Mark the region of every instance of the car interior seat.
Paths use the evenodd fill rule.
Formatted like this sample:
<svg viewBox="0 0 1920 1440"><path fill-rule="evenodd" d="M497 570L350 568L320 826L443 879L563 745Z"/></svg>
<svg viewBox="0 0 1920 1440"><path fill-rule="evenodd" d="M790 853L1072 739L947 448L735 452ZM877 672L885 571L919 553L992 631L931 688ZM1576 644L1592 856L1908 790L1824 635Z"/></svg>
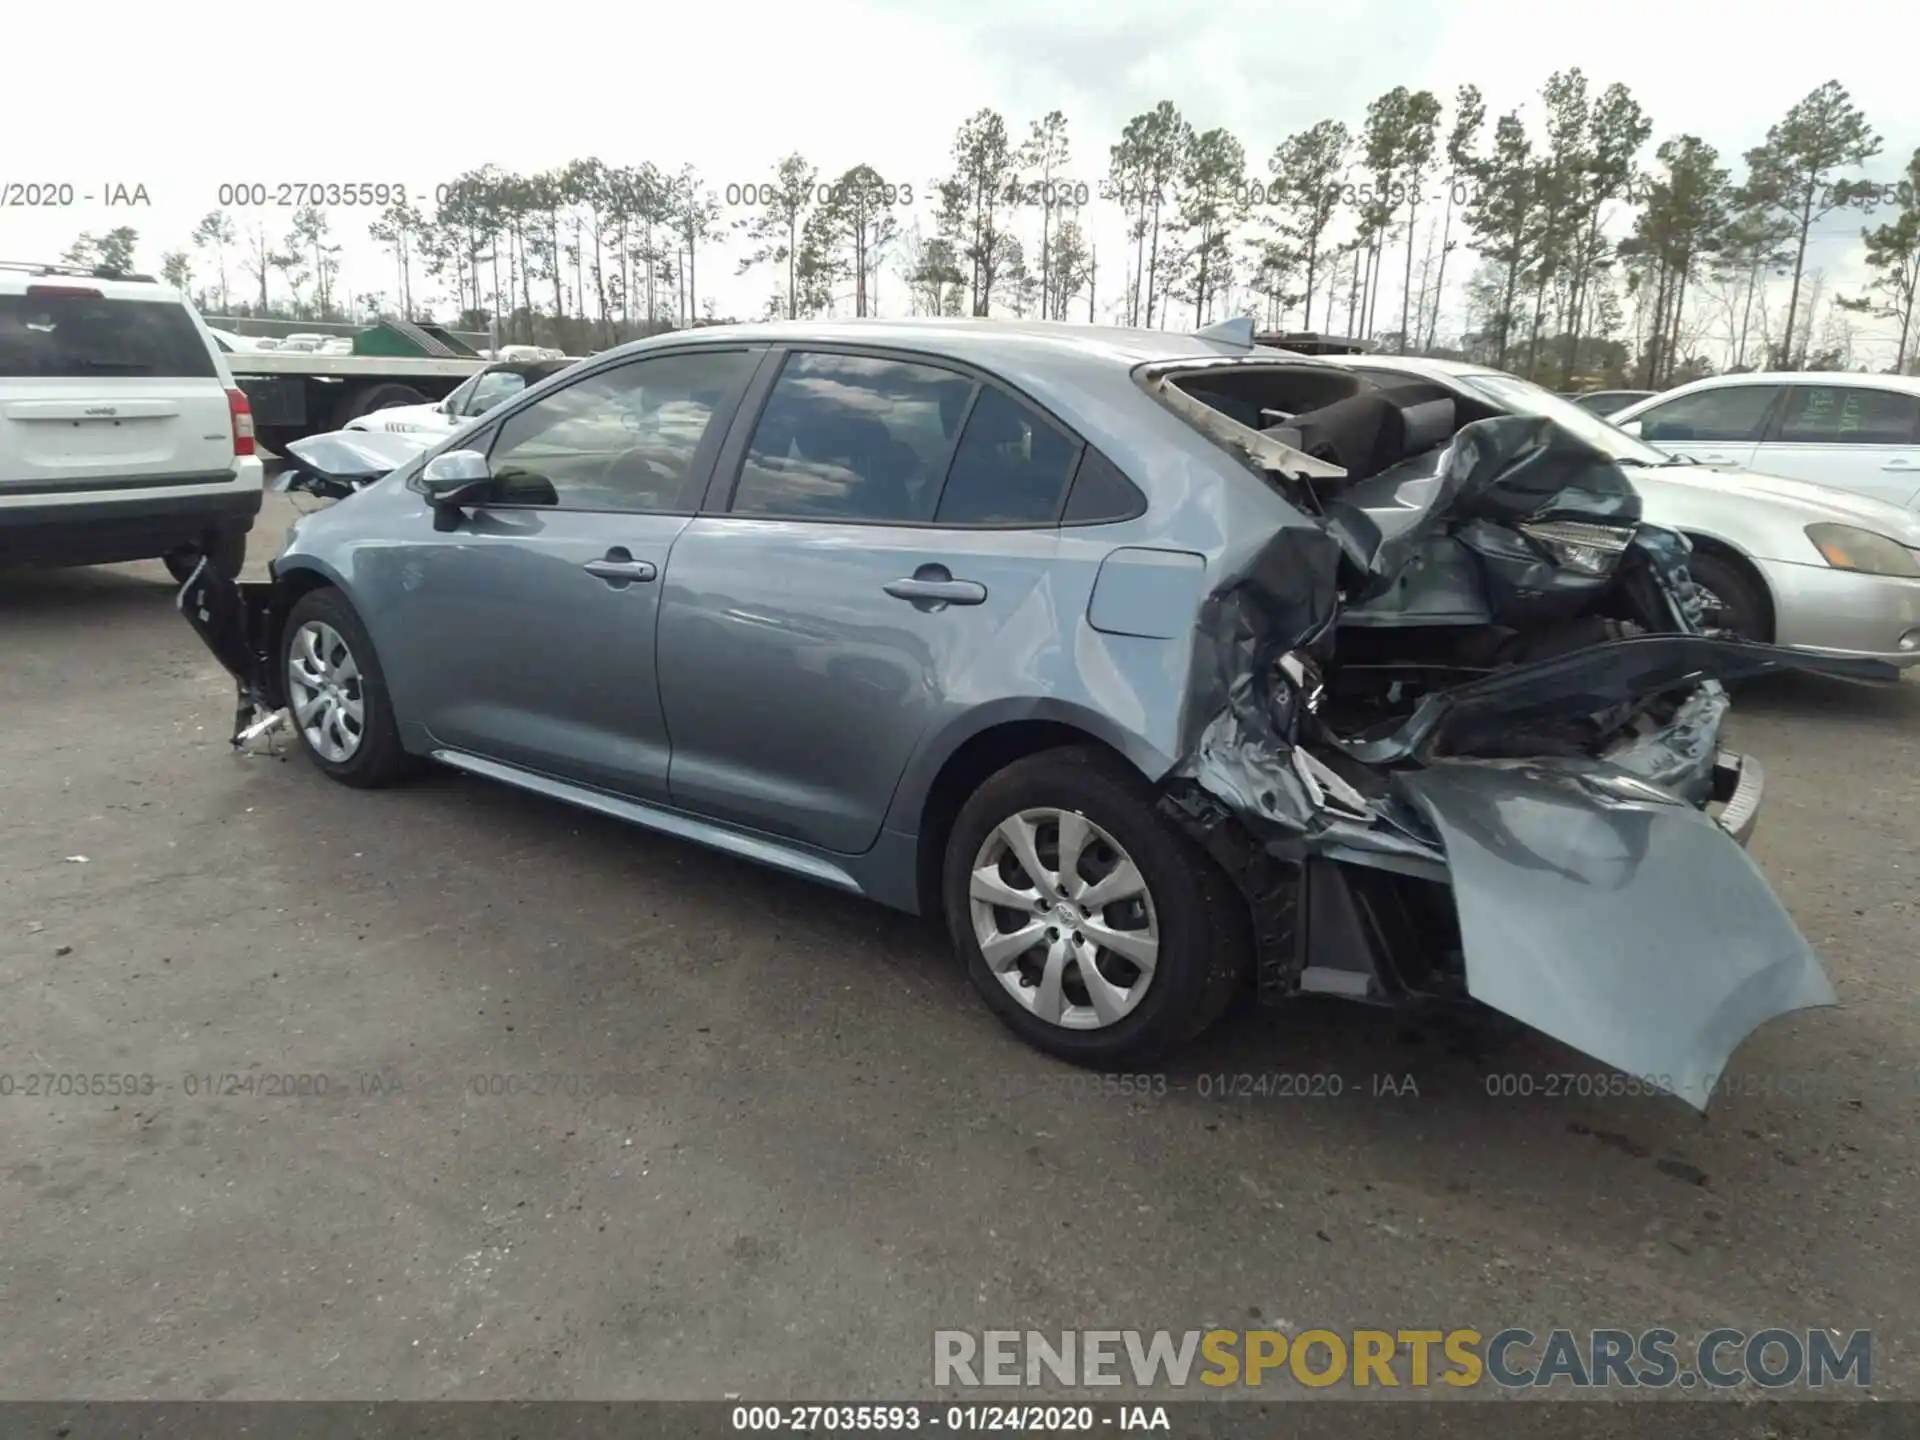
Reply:
<svg viewBox="0 0 1920 1440"><path fill-rule="evenodd" d="M1296 415L1284 424L1267 427L1263 433L1316 459L1341 466L1347 473L1343 481L1315 481L1315 488L1322 493L1377 474L1395 464L1444 442L1457 428L1454 402L1447 398L1422 399L1418 390L1369 391Z"/></svg>

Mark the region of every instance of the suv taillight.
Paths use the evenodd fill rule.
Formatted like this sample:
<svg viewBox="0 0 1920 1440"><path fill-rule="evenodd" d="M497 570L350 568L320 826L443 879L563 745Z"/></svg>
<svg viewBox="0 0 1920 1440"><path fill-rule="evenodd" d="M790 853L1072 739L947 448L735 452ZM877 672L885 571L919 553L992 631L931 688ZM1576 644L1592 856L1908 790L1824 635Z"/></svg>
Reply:
<svg viewBox="0 0 1920 1440"><path fill-rule="evenodd" d="M254 424L249 401L244 391L238 388L228 388L226 392L230 411L234 452L237 457L251 456L256 453Z"/></svg>

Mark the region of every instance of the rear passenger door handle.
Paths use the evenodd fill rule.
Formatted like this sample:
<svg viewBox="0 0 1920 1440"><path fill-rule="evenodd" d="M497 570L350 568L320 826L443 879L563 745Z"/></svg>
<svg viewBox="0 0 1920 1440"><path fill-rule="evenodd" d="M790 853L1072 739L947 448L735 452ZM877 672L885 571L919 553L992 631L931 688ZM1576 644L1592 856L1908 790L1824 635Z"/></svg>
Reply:
<svg viewBox="0 0 1920 1440"><path fill-rule="evenodd" d="M976 582L954 578L943 565L932 564L918 567L913 576L888 582L883 588L889 596L911 602L921 609L936 610L948 605L979 605L987 599L986 587Z"/></svg>

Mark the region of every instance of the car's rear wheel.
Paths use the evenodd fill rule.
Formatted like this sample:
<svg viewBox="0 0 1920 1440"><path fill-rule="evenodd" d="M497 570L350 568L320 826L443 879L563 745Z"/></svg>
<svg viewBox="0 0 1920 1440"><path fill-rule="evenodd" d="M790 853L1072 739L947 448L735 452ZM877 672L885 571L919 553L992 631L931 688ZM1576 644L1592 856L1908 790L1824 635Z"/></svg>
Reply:
<svg viewBox="0 0 1920 1440"><path fill-rule="evenodd" d="M1768 606L1764 596L1750 576L1735 563L1721 556L1696 550L1688 559L1688 569L1695 583L1703 592L1703 627L1708 633L1751 641L1768 642L1771 638Z"/></svg>
<svg viewBox="0 0 1920 1440"><path fill-rule="evenodd" d="M387 785L418 768L418 761L403 749L385 683L371 640L348 601L335 589L319 589L299 599L288 616L282 640L281 663L294 728L311 761L331 778L362 789Z"/></svg>
<svg viewBox="0 0 1920 1440"><path fill-rule="evenodd" d="M948 839L943 880L944 907L952 940L985 1002L1013 1030L1039 1049L1076 1063L1102 1067L1139 1064L1193 1038L1223 1013L1248 969L1251 945L1246 905L1216 865L1158 811L1152 789L1117 757L1095 747L1052 750L1014 763L990 778L963 807Z"/></svg>

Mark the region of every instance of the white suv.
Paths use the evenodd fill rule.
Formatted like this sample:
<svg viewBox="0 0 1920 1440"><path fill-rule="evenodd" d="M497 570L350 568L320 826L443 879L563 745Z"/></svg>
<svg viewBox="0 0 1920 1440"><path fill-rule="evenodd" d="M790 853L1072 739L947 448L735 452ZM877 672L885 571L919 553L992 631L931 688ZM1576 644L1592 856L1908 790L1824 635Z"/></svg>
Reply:
<svg viewBox="0 0 1920 1440"><path fill-rule="evenodd" d="M202 319L178 292L147 277L59 266L0 262L0 562L85 566L160 557L182 579L202 552L230 575L238 575L262 499L263 465L255 450L251 409Z"/></svg>

